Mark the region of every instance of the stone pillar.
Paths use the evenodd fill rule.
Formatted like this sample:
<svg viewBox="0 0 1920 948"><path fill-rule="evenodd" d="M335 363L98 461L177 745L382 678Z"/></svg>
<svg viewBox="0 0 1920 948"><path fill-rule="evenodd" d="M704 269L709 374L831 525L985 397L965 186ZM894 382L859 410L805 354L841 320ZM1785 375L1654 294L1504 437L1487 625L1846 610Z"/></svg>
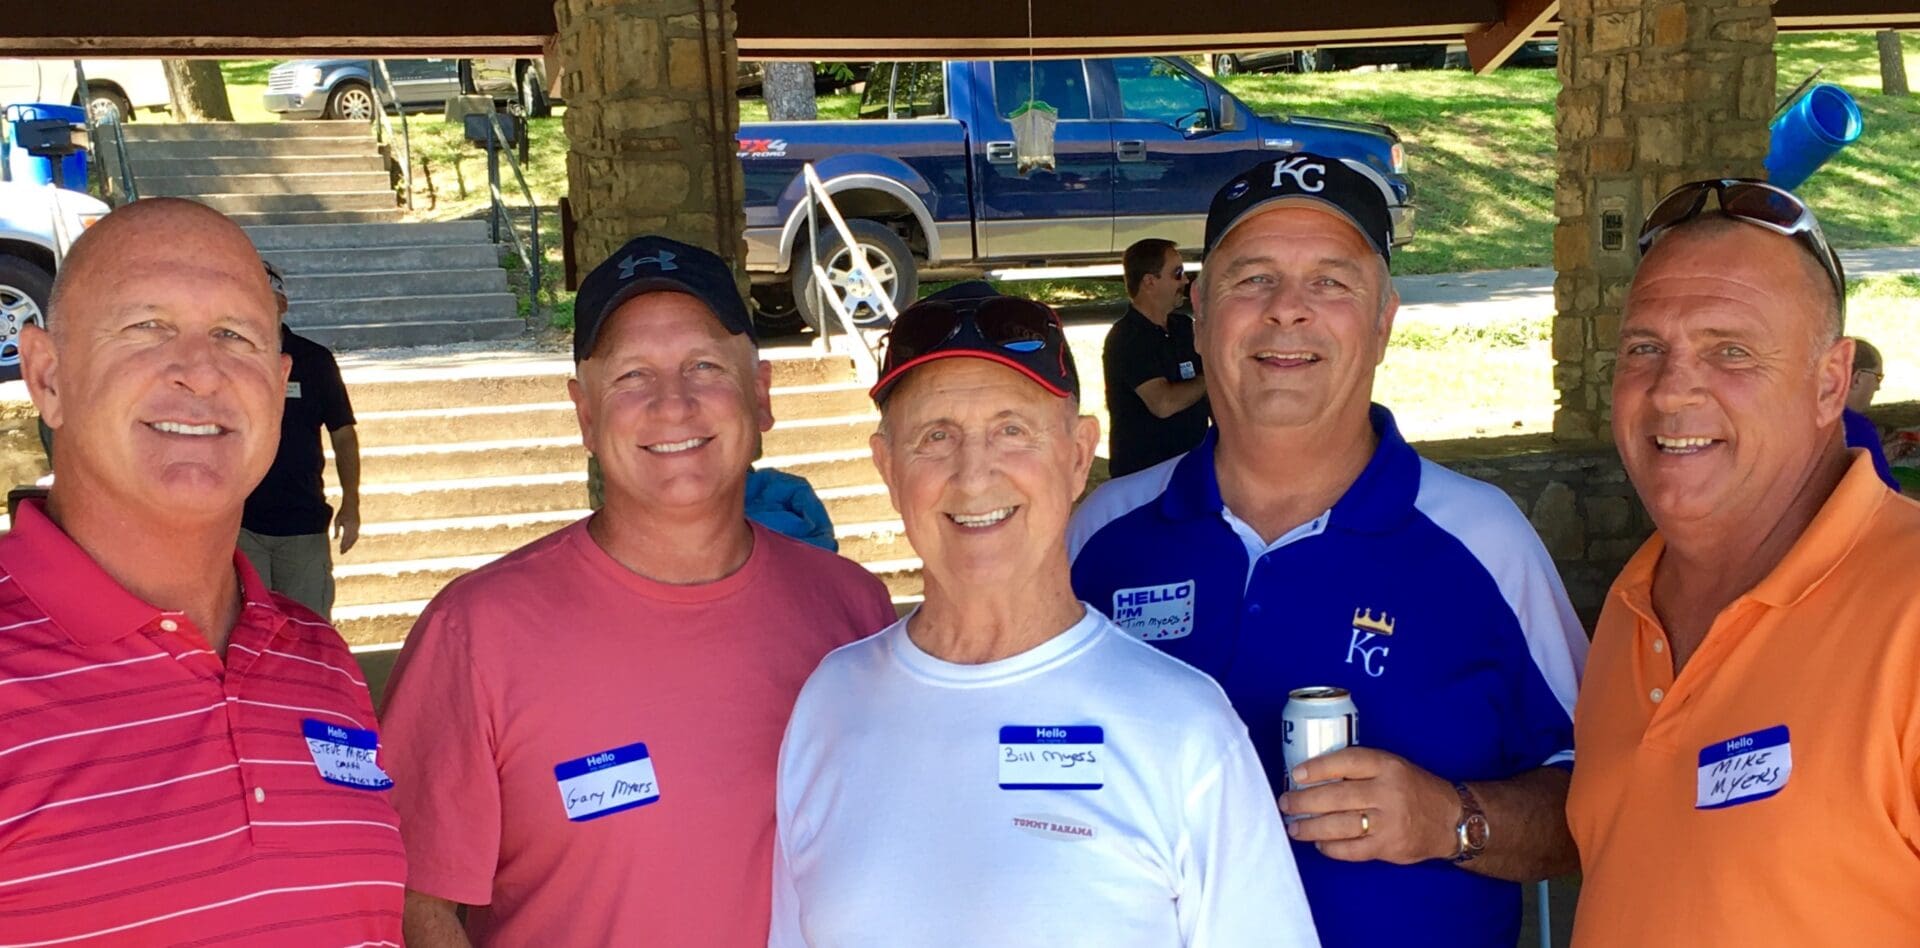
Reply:
<svg viewBox="0 0 1920 948"><path fill-rule="evenodd" d="M571 143L568 159L568 191L576 224L573 251L583 274L634 235L654 232L712 249L736 265L744 259L743 185L736 155L738 115L734 90L737 54L732 0L555 0L558 57L564 64L565 127Z"/></svg>
<svg viewBox="0 0 1920 948"><path fill-rule="evenodd" d="M1563 0L1559 55L1557 226L1554 239L1556 317L1553 327L1554 381L1560 396L1553 429L1557 438L1576 442L1609 440L1610 386L1622 301L1638 257L1635 241L1641 219L1664 192L1685 181L1716 176L1762 176L1775 93L1774 25L1770 0Z"/></svg>

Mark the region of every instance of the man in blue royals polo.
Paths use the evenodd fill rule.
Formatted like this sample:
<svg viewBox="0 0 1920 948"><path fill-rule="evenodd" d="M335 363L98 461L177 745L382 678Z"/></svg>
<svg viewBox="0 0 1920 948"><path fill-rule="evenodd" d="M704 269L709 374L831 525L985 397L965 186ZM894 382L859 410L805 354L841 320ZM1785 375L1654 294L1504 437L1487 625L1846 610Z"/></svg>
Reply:
<svg viewBox="0 0 1920 948"><path fill-rule="evenodd" d="M1363 166L1297 153L1261 164L1222 188L1209 211L1204 270L1193 292L1197 347L1205 362L1216 427L1198 449L1103 486L1078 510L1069 533L1075 591L1122 627L1216 677L1246 722L1280 800L1319 933L1327 946L1435 945L1512 946L1518 938L1520 883L1570 871L1577 862L1563 813L1573 755L1571 714L1587 644L1550 559L1525 518L1501 490L1425 461L1400 436L1390 411L1370 402L1375 369L1384 356L1398 301L1388 274L1391 228L1383 184ZM1357 745L1285 771L1282 714L1290 690L1319 684L1349 689L1358 707Z"/></svg>

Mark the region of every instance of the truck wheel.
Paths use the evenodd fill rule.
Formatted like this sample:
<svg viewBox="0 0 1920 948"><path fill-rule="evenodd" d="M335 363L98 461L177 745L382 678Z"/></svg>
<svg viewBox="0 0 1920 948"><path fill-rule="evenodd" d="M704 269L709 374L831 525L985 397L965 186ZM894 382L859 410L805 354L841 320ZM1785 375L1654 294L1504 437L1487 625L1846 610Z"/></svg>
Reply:
<svg viewBox="0 0 1920 948"><path fill-rule="evenodd" d="M879 285L871 285L853 275L853 255L832 229L823 231L819 256L833 289L841 296L858 326L879 328L886 326L886 318L876 302L884 295L890 298L896 310L903 309L915 299L918 288L917 266L905 241L884 224L866 218L847 221L857 249L864 253ZM804 234L790 282L801 314L808 325L818 331L830 320L837 320L830 305L815 296L813 269L805 263L806 247Z"/></svg>
<svg viewBox="0 0 1920 948"><path fill-rule="evenodd" d="M530 65L522 69L520 83L520 99L526 115L531 118L539 118L550 117L552 113L550 102L538 75Z"/></svg>
<svg viewBox="0 0 1920 948"><path fill-rule="evenodd" d="M361 82L349 80L339 83L330 95L323 116L329 119L347 119L368 122L374 121L374 102L370 87Z"/></svg>
<svg viewBox="0 0 1920 948"><path fill-rule="evenodd" d="M117 116L117 121L123 123L133 121L135 117L130 103L126 97L111 87L97 83L90 83L87 106L95 125L105 124L110 113Z"/></svg>
<svg viewBox="0 0 1920 948"><path fill-rule="evenodd" d="M1303 49L1295 52L1295 71L1302 74L1320 71L1328 68L1321 51L1310 49Z"/></svg>
<svg viewBox="0 0 1920 948"><path fill-rule="evenodd" d="M1213 73L1216 77L1235 74L1241 71L1235 57L1231 54L1216 54L1212 57Z"/></svg>
<svg viewBox="0 0 1920 948"><path fill-rule="evenodd" d="M19 332L26 323L41 316L51 292L53 276L34 262L17 256L0 255L0 382L21 378Z"/></svg>
<svg viewBox="0 0 1920 948"><path fill-rule="evenodd" d="M790 282L769 284L756 284L751 287L751 299L753 306L753 316L757 331L762 338L788 335L799 332L806 324L799 312L794 299Z"/></svg>

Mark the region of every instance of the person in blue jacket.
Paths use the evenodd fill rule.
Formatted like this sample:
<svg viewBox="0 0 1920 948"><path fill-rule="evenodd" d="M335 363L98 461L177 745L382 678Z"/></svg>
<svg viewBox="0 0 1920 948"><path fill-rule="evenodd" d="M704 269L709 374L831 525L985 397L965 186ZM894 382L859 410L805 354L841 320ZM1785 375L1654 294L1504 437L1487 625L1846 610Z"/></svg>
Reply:
<svg viewBox="0 0 1920 948"><path fill-rule="evenodd" d="M1846 447L1862 448L1867 451L1881 480L1898 493L1902 486L1893 474L1884 450L1880 433L1874 424L1865 414L1884 378L1884 361L1878 349L1864 339L1855 337L1853 368L1843 419Z"/></svg>
<svg viewBox="0 0 1920 948"><path fill-rule="evenodd" d="M750 471L746 484L746 514L748 518L782 534L832 552L838 552L838 545L828 512L809 481L803 477L772 468L757 468Z"/></svg>

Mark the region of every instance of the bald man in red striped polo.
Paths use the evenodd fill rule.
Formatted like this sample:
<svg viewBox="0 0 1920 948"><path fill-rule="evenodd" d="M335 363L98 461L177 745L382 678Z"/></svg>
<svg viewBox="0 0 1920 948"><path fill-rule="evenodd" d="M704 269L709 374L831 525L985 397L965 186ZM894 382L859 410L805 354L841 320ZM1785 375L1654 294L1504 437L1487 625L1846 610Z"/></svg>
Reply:
<svg viewBox="0 0 1920 948"><path fill-rule="evenodd" d="M279 316L260 259L242 230L217 212L186 201L154 198L114 211L77 241L55 286L47 329L22 329L23 372L34 402L56 434L55 483L45 504L25 503L0 546L0 947L83 944L398 945L406 864L365 682L337 633L310 610L267 590L235 547L244 501L274 459L289 364L279 348Z"/></svg>

